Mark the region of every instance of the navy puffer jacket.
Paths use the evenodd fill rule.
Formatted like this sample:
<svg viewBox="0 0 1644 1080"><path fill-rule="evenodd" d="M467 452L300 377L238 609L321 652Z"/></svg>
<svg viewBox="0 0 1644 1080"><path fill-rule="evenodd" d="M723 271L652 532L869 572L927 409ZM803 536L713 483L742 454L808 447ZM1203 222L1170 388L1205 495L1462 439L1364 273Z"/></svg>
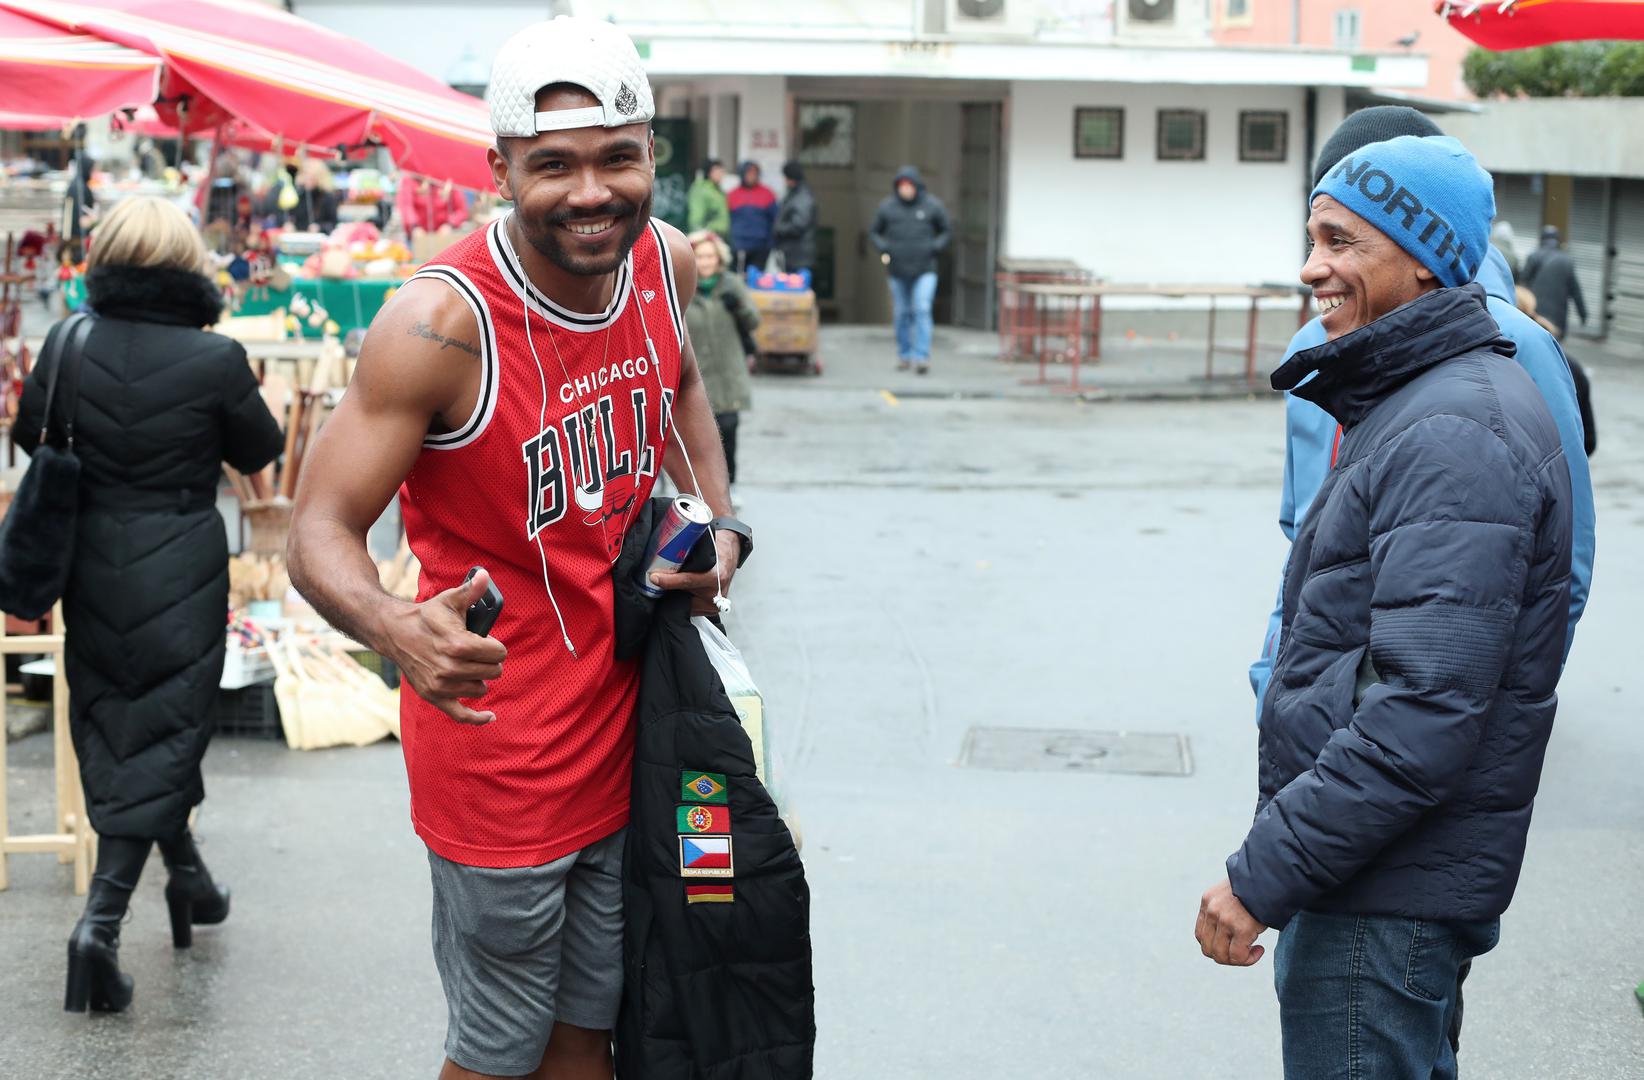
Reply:
<svg viewBox="0 0 1644 1080"><path fill-rule="evenodd" d="M1504 912L1515 890L1556 701L1568 607L1571 552L1571 485L1555 423L1488 311L1481 286L1435 290L1337 341L1297 354L1274 374L1273 384L1321 405L1345 426L1339 456L1295 541L1285 579L1280 650L1262 712L1259 759L1260 799L1254 825L1227 865L1233 891L1259 921L1280 928L1299 910L1393 915L1434 920L1483 920Z"/></svg>

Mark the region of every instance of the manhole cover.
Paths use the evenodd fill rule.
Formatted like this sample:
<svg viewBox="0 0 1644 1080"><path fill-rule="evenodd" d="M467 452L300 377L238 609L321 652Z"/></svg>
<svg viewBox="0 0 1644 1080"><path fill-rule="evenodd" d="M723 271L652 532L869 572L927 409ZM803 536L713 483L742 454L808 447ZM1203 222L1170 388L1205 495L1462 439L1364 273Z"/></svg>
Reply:
<svg viewBox="0 0 1644 1080"><path fill-rule="evenodd" d="M1193 771L1187 737L1168 733L1141 733L977 727L967 732L960 759L960 765L1001 770L1187 776Z"/></svg>

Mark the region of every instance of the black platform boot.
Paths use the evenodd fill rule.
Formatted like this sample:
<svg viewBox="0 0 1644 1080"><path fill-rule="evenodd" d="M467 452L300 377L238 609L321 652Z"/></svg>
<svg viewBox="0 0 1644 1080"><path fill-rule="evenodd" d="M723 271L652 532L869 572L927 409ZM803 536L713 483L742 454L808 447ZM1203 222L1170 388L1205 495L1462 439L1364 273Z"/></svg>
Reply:
<svg viewBox="0 0 1644 1080"><path fill-rule="evenodd" d="M96 870L89 889L85 910L69 939L65 1010L73 1012L97 1011L120 1012L130 1004L133 994L133 980L118 969L119 928L153 842L125 837L101 837L99 843Z"/></svg>
<svg viewBox="0 0 1644 1080"><path fill-rule="evenodd" d="M178 837L158 842L170 875L165 894L170 916L174 948L189 948L192 943L192 926L219 924L228 917L230 904L230 890L214 884L200 857L191 833L185 829Z"/></svg>

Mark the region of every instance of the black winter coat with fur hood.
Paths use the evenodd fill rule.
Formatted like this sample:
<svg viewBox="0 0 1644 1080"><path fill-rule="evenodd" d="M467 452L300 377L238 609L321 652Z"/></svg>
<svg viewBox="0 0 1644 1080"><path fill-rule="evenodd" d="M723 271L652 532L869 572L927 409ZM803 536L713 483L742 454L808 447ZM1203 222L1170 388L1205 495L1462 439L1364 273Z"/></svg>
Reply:
<svg viewBox="0 0 1644 1080"><path fill-rule="evenodd" d="M240 344L202 329L220 316L221 296L208 279L187 272L106 266L87 275L88 299L98 318L83 349L74 446L82 465L77 540L64 600L72 728L93 827L102 835L160 838L176 835L204 794L199 765L210 737L212 709L224 661L228 583L226 534L214 504L223 461L248 474L266 466L281 451L281 431L262 400ZM26 384L15 436L27 452L40 432L48 371L42 363ZM67 368L55 410L66 400L75 369Z"/></svg>

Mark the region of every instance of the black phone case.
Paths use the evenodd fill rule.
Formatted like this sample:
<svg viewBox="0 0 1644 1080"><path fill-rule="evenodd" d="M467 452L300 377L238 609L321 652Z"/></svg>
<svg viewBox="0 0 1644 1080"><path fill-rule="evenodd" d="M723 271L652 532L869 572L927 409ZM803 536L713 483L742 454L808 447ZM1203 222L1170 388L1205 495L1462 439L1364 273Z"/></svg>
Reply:
<svg viewBox="0 0 1644 1080"><path fill-rule="evenodd" d="M466 613L465 624L468 631L482 637L488 636L501 612L503 605L503 596L492 579L484 596L470 606ZM476 566L469 569L464 581L470 581L482 567Z"/></svg>

